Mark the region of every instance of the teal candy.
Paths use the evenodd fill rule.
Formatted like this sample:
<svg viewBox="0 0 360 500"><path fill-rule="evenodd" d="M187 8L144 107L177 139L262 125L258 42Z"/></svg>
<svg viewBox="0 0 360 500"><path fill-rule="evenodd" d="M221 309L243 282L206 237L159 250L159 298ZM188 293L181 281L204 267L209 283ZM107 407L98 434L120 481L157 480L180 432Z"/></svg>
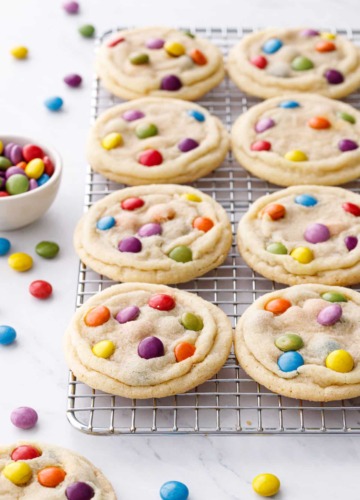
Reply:
<svg viewBox="0 0 360 500"><path fill-rule="evenodd" d="M198 121L200 122L204 122L206 118L204 114L196 110L188 110L188 115L192 117Z"/></svg>
<svg viewBox="0 0 360 500"><path fill-rule="evenodd" d="M97 226L96 224L97 229L102 230L106 230L110 229L114 226L116 222L113 216L105 216L103 217L97 221Z"/></svg>
<svg viewBox="0 0 360 500"><path fill-rule="evenodd" d="M301 194L296 196L294 201L298 204L306 207L310 207L315 206L318 202L316 198L311 195L307 194Z"/></svg>
<svg viewBox="0 0 360 500"><path fill-rule="evenodd" d="M277 38L272 38L268 40L267 40L262 47L263 52L267 54L272 54L276 52L281 48L283 44L281 40Z"/></svg>
<svg viewBox="0 0 360 500"><path fill-rule="evenodd" d="M284 352L278 359L278 366L281 371L285 372L289 372L297 370L300 366L304 365L304 360L301 354L295 351L287 351L289 352Z"/></svg>

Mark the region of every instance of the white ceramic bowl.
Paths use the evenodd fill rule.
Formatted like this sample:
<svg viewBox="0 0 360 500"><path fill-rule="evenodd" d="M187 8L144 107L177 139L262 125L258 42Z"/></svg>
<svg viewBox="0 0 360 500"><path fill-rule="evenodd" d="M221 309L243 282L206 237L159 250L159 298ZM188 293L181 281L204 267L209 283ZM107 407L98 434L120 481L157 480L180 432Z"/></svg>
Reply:
<svg viewBox="0 0 360 500"><path fill-rule="evenodd" d="M31 191L17 195L13 195L4 197L0 197L0 230L12 230L20 228L30 224L39 218L49 209L55 198L59 188L62 169L62 164L61 159L56 150L36 139L20 136L0 134L0 138L4 145L13 142L22 146L29 144L35 144L42 148L46 155L50 157L54 165L55 169L53 174L45 184Z"/></svg>

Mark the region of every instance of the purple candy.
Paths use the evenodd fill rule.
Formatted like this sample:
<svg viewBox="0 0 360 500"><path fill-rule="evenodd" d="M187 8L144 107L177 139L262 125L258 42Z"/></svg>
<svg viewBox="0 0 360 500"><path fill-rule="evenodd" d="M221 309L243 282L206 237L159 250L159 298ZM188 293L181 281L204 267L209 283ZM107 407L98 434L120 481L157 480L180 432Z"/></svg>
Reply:
<svg viewBox="0 0 360 500"><path fill-rule="evenodd" d="M273 120L270 118L261 118L255 125L255 131L259 133L263 132L270 128L272 128L275 124L274 120Z"/></svg>
<svg viewBox="0 0 360 500"><path fill-rule="evenodd" d="M338 146L339 150L343 152L351 151L356 149L358 148L358 144L354 141L349 139L343 139L339 141Z"/></svg>
<svg viewBox="0 0 360 500"><path fill-rule="evenodd" d="M179 142L178 147L181 152L188 152L198 147L199 145L199 143L193 139L189 138L185 138Z"/></svg>
<svg viewBox="0 0 360 500"><path fill-rule="evenodd" d="M148 359L164 356L164 346L162 342L159 338L152 336L144 338L139 344L138 347L138 354L141 358Z"/></svg>
<svg viewBox="0 0 360 500"><path fill-rule="evenodd" d="M147 48L152 49L161 49L164 45L165 41L162 39L154 38L150 38L152 39L147 40L146 45Z"/></svg>
<svg viewBox="0 0 360 500"><path fill-rule="evenodd" d="M82 78L80 75L76 74L70 74L64 77L64 82L69 86L74 88L80 86L80 85L82 82Z"/></svg>
<svg viewBox="0 0 360 500"><path fill-rule="evenodd" d="M342 309L340 305L338 304L333 304L331 305L326 307L320 311L317 317L317 322L322 325L325 326L331 326L335 324L341 318L342 314Z"/></svg>
<svg viewBox="0 0 360 500"><path fill-rule="evenodd" d="M32 178L31 180L30 178L29 185L29 189L30 191L36 189L38 186L38 184L36 180Z"/></svg>
<svg viewBox="0 0 360 500"><path fill-rule="evenodd" d="M333 69L328 69L325 73L324 75L325 77L328 81L328 83L333 84L341 84L344 80L342 73L337 70Z"/></svg>
<svg viewBox="0 0 360 500"><path fill-rule="evenodd" d="M311 37L318 36L320 34L317 30L311 29L306 29L301 32L301 36L306 37Z"/></svg>
<svg viewBox="0 0 360 500"><path fill-rule="evenodd" d="M94 497L95 493L92 487L86 483L82 482L75 482L70 485L66 488L65 495L68 500L89 500Z"/></svg>
<svg viewBox="0 0 360 500"><path fill-rule="evenodd" d="M307 226L304 235L305 240L312 243L318 243L327 241L330 237L330 232L327 226L324 225L319 223L314 223Z"/></svg>
<svg viewBox="0 0 360 500"><path fill-rule="evenodd" d="M142 237L147 237L155 235L158 235L162 233L162 229L160 224L156 223L149 223L144 225L138 230L138 235Z"/></svg>
<svg viewBox="0 0 360 500"><path fill-rule="evenodd" d="M358 238L354 236L346 236L344 240L346 246L349 251L353 250L357 246L358 242Z"/></svg>
<svg viewBox="0 0 360 500"><path fill-rule="evenodd" d="M63 5L64 10L69 14L74 14L78 13L79 9L79 6L78 2L74 1L71 1L64 4Z"/></svg>
<svg viewBox="0 0 360 500"><path fill-rule="evenodd" d="M7 179L11 176L16 174L20 174L26 176L26 174L24 170L19 167L15 166L10 166L5 172L5 178Z"/></svg>
<svg viewBox="0 0 360 500"><path fill-rule="evenodd" d="M138 110L129 110L125 112L124 112L122 116L123 119L130 122L144 117L145 115L142 111Z"/></svg>
<svg viewBox="0 0 360 500"><path fill-rule="evenodd" d="M29 407L19 407L11 412L10 419L13 425L19 428L24 429L31 429L36 425L38 418L37 412L33 409Z"/></svg>
<svg viewBox="0 0 360 500"><path fill-rule="evenodd" d="M9 159L10 159L10 155L12 147L16 145L15 144L11 142L7 144L4 149L3 155L7 157Z"/></svg>
<svg viewBox="0 0 360 500"><path fill-rule="evenodd" d="M129 306L119 311L115 317L118 322L122 324L135 320L139 315L140 313L140 309L136 306Z"/></svg>
<svg viewBox="0 0 360 500"><path fill-rule="evenodd" d="M175 75L167 75L162 78L161 83L161 89L164 90L171 91L175 91L179 90L182 86L182 83L180 79Z"/></svg>
<svg viewBox="0 0 360 500"><path fill-rule="evenodd" d="M125 238L119 242L118 247L118 249L122 252L138 253L142 250L142 246L141 242L138 238L134 237L127 237L129 238Z"/></svg>
<svg viewBox="0 0 360 500"><path fill-rule="evenodd" d="M14 144L10 151L10 158L9 158L14 165L24 160L22 153L22 147L16 144Z"/></svg>

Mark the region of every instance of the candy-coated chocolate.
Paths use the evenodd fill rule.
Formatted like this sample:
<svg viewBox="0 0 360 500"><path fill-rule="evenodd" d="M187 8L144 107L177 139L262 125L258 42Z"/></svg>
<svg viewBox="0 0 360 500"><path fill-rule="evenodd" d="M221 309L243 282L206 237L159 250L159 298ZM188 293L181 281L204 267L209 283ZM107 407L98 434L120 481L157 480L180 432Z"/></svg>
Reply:
<svg viewBox="0 0 360 500"><path fill-rule="evenodd" d="M44 153L42 149L38 146L34 144L26 144L22 149L22 153L25 160L27 162L37 158L41 158L41 160L44 156Z"/></svg>
<svg viewBox="0 0 360 500"><path fill-rule="evenodd" d="M184 55L185 53L185 48L181 43L174 41L168 41L164 44L164 48L168 54L174 57L178 57Z"/></svg>
<svg viewBox="0 0 360 500"><path fill-rule="evenodd" d="M162 39L156 38L152 38L148 40L147 39L146 46L148 48L157 50L163 48L165 41Z"/></svg>
<svg viewBox="0 0 360 500"><path fill-rule="evenodd" d="M355 236L346 236L344 240L346 246L349 251L355 249L358 243L358 238Z"/></svg>
<svg viewBox="0 0 360 500"><path fill-rule="evenodd" d="M155 235L159 235L162 233L162 229L160 224L158 223L148 223L144 225L138 230L138 235L141 237L149 237Z"/></svg>
<svg viewBox="0 0 360 500"><path fill-rule="evenodd" d="M318 36L320 35L319 31L312 29L305 29L301 32L301 36L306 37L313 37Z"/></svg>
<svg viewBox="0 0 360 500"><path fill-rule="evenodd" d="M267 58L261 55L257 55L250 58L250 63L256 67L260 69L265 69L268 63Z"/></svg>
<svg viewBox="0 0 360 500"><path fill-rule="evenodd" d="M327 226L323 224L317 223L312 223L306 227L306 229L304 233L304 239L309 242L316 244L322 242L324 242L330 239L330 232Z"/></svg>
<svg viewBox="0 0 360 500"><path fill-rule="evenodd" d="M37 186L40 187L45 184L45 183L49 181L50 177L46 174L45 173L40 177L38 178L36 182L37 182ZM31 179L30 182L33 180L35 179Z"/></svg>
<svg viewBox="0 0 360 500"><path fill-rule="evenodd" d="M269 151L271 148L271 143L267 141L263 140L258 140L251 144L251 145L250 149L253 151Z"/></svg>
<svg viewBox="0 0 360 500"><path fill-rule="evenodd" d="M146 150L140 154L138 160L140 164L150 167L159 165L163 162L163 158L161 154L158 150L151 149L147 149L149 150Z"/></svg>
<svg viewBox="0 0 360 500"><path fill-rule="evenodd" d="M19 167L15 166L11 166L13 167L9 167L5 172L5 179L7 179L11 176L16 174L25 175L25 176L27 175L24 171L24 170Z"/></svg>
<svg viewBox="0 0 360 500"><path fill-rule="evenodd" d="M262 47L263 52L265 52L267 54L272 54L276 52L281 48L283 44L281 40L277 38L271 38L264 43Z"/></svg>
<svg viewBox="0 0 360 500"><path fill-rule="evenodd" d="M326 40L321 40L316 44L315 49L316 50L321 53L331 52L332 51L336 50L336 46L333 42Z"/></svg>
<svg viewBox="0 0 360 500"><path fill-rule="evenodd" d="M138 354L141 358L146 359L150 359L159 357L164 356L164 346L162 341L158 338L154 336L150 336L145 338L139 343L138 348Z"/></svg>
<svg viewBox="0 0 360 500"><path fill-rule="evenodd" d="M280 356L277 363L280 370L284 372L289 372L297 370L300 366L304 365L304 360L301 354L296 351L287 351L280 355Z"/></svg>
<svg viewBox="0 0 360 500"><path fill-rule="evenodd" d="M347 302L347 298L342 294L338 292L326 292L321 295L321 298L329 302Z"/></svg>
<svg viewBox="0 0 360 500"><path fill-rule="evenodd" d="M205 65L208 63L207 59L203 52L198 49L192 49L189 54L191 58L194 63L200 66Z"/></svg>
<svg viewBox="0 0 360 500"><path fill-rule="evenodd" d="M66 488L65 495L68 500L91 500L95 496L95 492L93 488L88 484L84 482L79 481L71 484Z"/></svg>
<svg viewBox="0 0 360 500"><path fill-rule="evenodd" d="M193 193L187 193L180 196L183 198L184 198L189 201L196 202L198 203L202 201L202 199L197 195Z"/></svg>
<svg viewBox="0 0 360 500"><path fill-rule="evenodd" d="M38 414L33 408L29 407L19 407L11 412L10 419L12 423L15 427L20 428L26 430L33 428L36 424L38 420Z"/></svg>
<svg viewBox="0 0 360 500"><path fill-rule="evenodd" d="M200 122L204 122L206 118L204 114L197 110L188 110L187 112L189 116L193 117L196 120Z"/></svg>
<svg viewBox="0 0 360 500"><path fill-rule="evenodd" d="M259 495L264 497L268 497L273 496L277 494L280 488L280 483L279 479L275 475L268 473L263 473L258 475L253 479L252 484L253 490Z"/></svg>
<svg viewBox="0 0 360 500"><path fill-rule="evenodd" d="M298 204L306 207L310 207L314 206L318 203L317 199L313 196L308 194L300 194L295 197L294 201Z"/></svg>
<svg viewBox="0 0 360 500"><path fill-rule="evenodd" d="M176 305L175 300L170 296L166 294L157 294L152 296L149 300L148 305L153 308L159 310L164 311L168 311L173 309Z"/></svg>
<svg viewBox="0 0 360 500"><path fill-rule="evenodd" d="M294 150L287 152L284 156L284 158L290 161L300 162L301 161L307 161L308 159L307 155L302 151L300 150Z"/></svg>
<svg viewBox="0 0 360 500"><path fill-rule="evenodd" d="M14 46L10 51L11 54L14 58L19 59L26 59L28 55L28 48L24 46Z"/></svg>
<svg viewBox="0 0 360 500"><path fill-rule="evenodd" d="M107 47L112 48L116 46L125 41L125 38L121 36L121 37L115 39L111 41L107 44Z"/></svg>
<svg viewBox="0 0 360 500"><path fill-rule="evenodd" d="M339 112L338 114L339 118L343 119L343 120L348 122L352 124L355 124L356 122L356 118L352 115L348 113L344 112Z"/></svg>
<svg viewBox="0 0 360 500"><path fill-rule="evenodd" d="M32 446L28 445L20 445L12 451L11 455L11 459L14 461L25 460L30 460L38 457L41 456L41 451L38 449Z"/></svg>
<svg viewBox="0 0 360 500"><path fill-rule="evenodd" d="M276 315L283 314L286 310L292 306L291 302L286 299L280 298L275 298L277 299L272 299L268 302L266 304L264 308L267 311L272 313Z"/></svg>
<svg viewBox="0 0 360 500"><path fill-rule="evenodd" d="M321 38L327 40L332 40L336 39L336 34L329 32L322 32L321 34Z"/></svg>
<svg viewBox="0 0 360 500"><path fill-rule="evenodd" d="M280 242L274 242L267 245L266 250L271 253L276 254L284 255L288 253L288 251L284 244L283 244Z"/></svg>
<svg viewBox="0 0 360 500"><path fill-rule="evenodd" d="M15 341L16 337L16 331L13 327L6 325L0 325L0 345L9 345Z"/></svg>
<svg viewBox="0 0 360 500"><path fill-rule="evenodd" d="M15 165L21 161L23 160L22 149L19 145L15 144L14 145L11 149L10 154L10 158L9 158L14 165Z"/></svg>
<svg viewBox="0 0 360 500"><path fill-rule="evenodd" d="M113 342L109 340L102 340L94 345L92 348L92 351L94 355L100 358L107 359L112 356L112 355L115 351L115 346Z"/></svg>
<svg viewBox="0 0 360 500"><path fill-rule="evenodd" d="M36 245L35 250L38 255L44 258L49 259L55 258L59 252L60 248L58 244L54 242L50 241L41 241Z"/></svg>
<svg viewBox="0 0 360 500"><path fill-rule="evenodd" d="M342 307L338 304L335 303L328 306L327 306L320 311L317 317L317 322L323 326L331 326L333 325L341 319L342 315Z"/></svg>
<svg viewBox="0 0 360 500"><path fill-rule="evenodd" d="M62 98L58 96L48 97L44 102L45 106L51 111L58 111L62 108L63 104L64 103Z"/></svg>
<svg viewBox="0 0 360 500"><path fill-rule="evenodd" d="M319 116L314 116L316 117L312 117L308 122L308 126L314 129L320 130L322 129L326 129L331 127L331 124L327 118Z"/></svg>
<svg viewBox="0 0 360 500"><path fill-rule="evenodd" d="M182 314L180 322L183 325L185 329L195 331L199 331L203 329L203 322L202 318L192 313L187 312Z"/></svg>
<svg viewBox="0 0 360 500"><path fill-rule="evenodd" d="M95 32L95 28L93 25L87 24L86 25L82 25L79 29L79 33L84 37L86 38L90 38L94 36Z"/></svg>
<svg viewBox="0 0 360 500"><path fill-rule="evenodd" d="M168 255L169 257L177 262L182 263L186 263L192 261L192 252L190 248L184 245L180 245L175 247L170 251Z"/></svg>
<svg viewBox="0 0 360 500"><path fill-rule="evenodd" d="M30 284L29 289L30 294L39 299L46 299L52 295L52 288L51 284L46 281L42 280L38 280L34 281Z"/></svg>
<svg viewBox="0 0 360 500"><path fill-rule="evenodd" d="M27 271L32 268L33 264L33 260L32 257L25 253L20 252L16 252L18 253L11 254L8 259L8 263L11 268L19 272L23 272Z"/></svg>
<svg viewBox="0 0 360 500"><path fill-rule="evenodd" d="M348 202L346 202L342 204L342 206L343 210L357 217L360 216L360 208L358 205Z"/></svg>
<svg viewBox="0 0 360 500"><path fill-rule="evenodd" d="M313 68L314 67L313 63L309 58L302 56L296 56L291 63L291 68L296 71L305 71Z"/></svg>
<svg viewBox="0 0 360 500"><path fill-rule="evenodd" d="M109 309L105 306L100 305L93 308L89 310L85 316L84 321L87 326L92 327L96 327L101 325L107 322L110 318L111 314Z"/></svg>
<svg viewBox="0 0 360 500"><path fill-rule="evenodd" d="M149 55L145 53L134 53L129 56L129 58L130 62L134 65L139 65L148 64L150 60Z"/></svg>
<svg viewBox="0 0 360 500"><path fill-rule="evenodd" d="M188 30L185 30L183 31L184 35L185 35L192 39L195 39L196 37L192 32Z"/></svg>
<svg viewBox="0 0 360 500"><path fill-rule="evenodd" d="M14 174L6 180L6 191L11 195L16 195L24 193L28 191L29 187L29 179L25 176L22 174Z"/></svg>
<svg viewBox="0 0 360 500"><path fill-rule="evenodd" d="M178 149L182 152L188 152L198 147L199 145L199 143L195 140L191 138L183 138L178 144Z"/></svg>
<svg viewBox="0 0 360 500"><path fill-rule="evenodd" d="M79 11L79 3L75 1L70 1L63 4L63 6L64 10L69 14L77 14Z"/></svg>
<svg viewBox="0 0 360 500"><path fill-rule="evenodd" d="M5 197L10 196L9 193L8 193L4 191L0 191L0 197Z"/></svg>
<svg viewBox="0 0 360 500"><path fill-rule="evenodd" d="M123 113L122 117L124 120L129 122L137 120L142 118L146 116L145 115L142 111L138 110L128 110Z"/></svg>
<svg viewBox="0 0 360 500"><path fill-rule="evenodd" d="M276 347L285 352L290 351L296 351L302 348L304 344L302 339L299 335L290 333L285 334L281 335L280 336L276 338L275 343Z"/></svg>
<svg viewBox="0 0 360 500"><path fill-rule="evenodd" d="M11 247L11 243L8 239L0 237L0 256L2 256L6 255L9 251Z"/></svg>
<svg viewBox="0 0 360 500"><path fill-rule="evenodd" d="M194 355L196 349L194 345L187 342L181 342L175 347L174 352L175 357L177 362L183 361L184 360Z"/></svg>
<svg viewBox="0 0 360 500"><path fill-rule="evenodd" d="M265 207L262 211L262 215L267 215L273 220L277 220L283 218L285 215L286 211L284 206L280 204L277 204L273 203L275 204L270 204Z"/></svg>
<svg viewBox="0 0 360 500"><path fill-rule="evenodd" d="M110 216L105 216L98 220L96 225L97 229L102 230L108 230L112 228L116 223L116 221L114 217Z"/></svg>
<svg viewBox="0 0 360 500"><path fill-rule="evenodd" d="M139 307L135 306L129 306L121 310L116 314L115 319L121 324L136 320L138 317L140 313L140 311Z"/></svg>
<svg viewBox="0 0 360 500"><path fill-rule="evenodd" d="M344 152L355 150L359 148L358 143L350 139L343 139L339 141L338 146L339 150L343 152Z"/></svg>
<svg viewBox="0 0 360 500"><path fill-rule="evenodd" d="M82 78L80 75L73 73L75 74L69 74L64 77L64 82L70 87L75 88L80 86L82 82Z"/></svg>
<svg viewBox="0 0 360 500"><path fill-rule="evenodd" d="M140 240L138 238L134 237L128 237L126 238L125 238L119 242L118 247L119 251L124 252L135 253L139 253L142 249L142 244Z"/></svg>
<svg viewBox="0 0 360 500"><path fill-rule="evenodd" d="M292 109L300 107L300 105L297 101L291 100L286 100L281 102L280 101L279 107L286 109Z"/></svg>
<svg viewBox="0 0 360 500"><path fill-rule="evenodd" d="M347 373L353 370L354 364L354 360L350 353L342 349L338 349L333 351L329 353L325 361L326 367L334 371L342 373Z"/></svg>
<svg viewBox="0 0 360 500"><path fill-rule="evenodd" d="M168 481L161 486L160 491L160 496L161 500L187 500L189 496L189 491L187 487L184 483L177 481Z"/></svg>
<svg viewBox="0 0 360 500"><path fill-rule="evenodd" d="M10 160L4 156L0 156L0 170L5 170L10 167L12 166L12 164Z"/></svg>
<svg viewBox="0 0 360 500"><path fill-rule="evenodd" d="M32 470L26 462L18 461L16 462L12 462L8 464L3 468L2 473L6 478L14 484L18 486L23 486L31 480L32 476Z"/></svg>
<svg viewBox="0 0 360 500"><path fill-rule="evenodd" d="M182 87L182 83L179 77L175 75L167 75L162 78L161 83L161 89L163 90L172 91L176 91L178 90Z"/></svg>
<svg viewBox="0 0 360 500"><path fill-rule="evenodd" d="M211 230L214 225L213 221L211 219L204 217L196 217L193 222L193 227L199 230L205 232L209 232L207 231Z"/></svg>
<svg viewBox="0 0 360 500"><path fill-rule="evenodd" d="M38 472L37 477L38 481L42 486L50 488L55 488L65 480L66 472L60 467L54 466L50 466L43 469Z"/></svg>
<svg viewBox="0 0 360 500"><path fill-rule="evenodd" d="M294 249L293 249L290 254L292 258L302 264L306 264L311 262L314 258L314 256L312 250L307 247L298 247Z"/></svg>
<svg viewBox="0 0 360 500"><path fill-rule="evenodd" d="M45 165L44 164L43 160L38 158L39 159L34 159L29 162L26 167L25 170L26 175L30 178L32 178L37 179L41 177L44 172Z"/></svg>
<svg viewBox="0 0 360 500"><path fill-rule="evenodd" d="M327 80L329 84L333 84L335 85L340 84L344 81L344 77L342 73L339 71L335 69L328 69L324 74L324 75Z"/></svg>
<svg viewBox="0 0 360 500"><path fill-rule="evenodd" d="M276 125L273 119L269 118L261 118L255 125L255 130L257 133L261 133Z"/></svg>
<svg viewBox="0 0 360 500"><path fill-rule="evenodd" d="M113 132L108 134L101 140L101 144L104 149L109 150L119 147L122 143L123 141L121 133Z"/></svg>
<svg viewBox="0 0 360 500"><path fill-rule="evenodd" d="M145 202L140 198L132 197L126 199L121 202L121 208L125 210L132 211L137 209L143 206Z"/></svg>
<svg viewBox="0 0 360 500"><path fill-rule="evenodd" d="M155 124L149 124L143 123L141 124L140 124L136 127L135 132L138 138L140 139L144 139L150 137L155 136L158 134L158 130Z"/></svg>

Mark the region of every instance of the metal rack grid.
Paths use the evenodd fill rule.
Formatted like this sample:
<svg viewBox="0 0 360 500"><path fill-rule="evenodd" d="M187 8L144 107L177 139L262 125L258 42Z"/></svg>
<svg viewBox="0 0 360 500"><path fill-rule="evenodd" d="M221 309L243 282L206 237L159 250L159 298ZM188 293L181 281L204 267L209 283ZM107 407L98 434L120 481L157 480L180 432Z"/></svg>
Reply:
<svg viewBox="0 0 360 500"><path fill-rule="evenodd" d="M145 435L150 434L240 434L341 433L353 434L360 433L360 399L323 404L295 400L273 394L249 378L237 363L232 353L225 365L215 377L188 393L166 398L146 400L131 400L107 394L90 388L79 381L70 372L67 416L72 425L83 432L102 435L117 434ZM255 273L244 263L233 244L232 250L224 264L217 269L195 280L179 286L179 288L198 294L203 298L219 306L228 314L234 325L245 309L256 299L263 294L282 287ZM256 199L279 188L260 179L252 177L234 161L230 152L223 166L208 176L197 181L193 185L216 199L228 211L234 234L241 216ZM227 78L219 86L207 94L199 103L221 119L229 129L239 114L244 112L259 100L241 93ZM114 283L98 274L80 263L76 307L80 307L89 297ZM196 28L191 30L194 34L210 39L223 50L225 57L230 48L244 35L255 30L236 28ZM85 210L109 193L121 187L92 172L88 165L86 176ZM121 101L102 88L98 80L94 78L91 105L92 123L103 110ZM330 30L344 35L360 44L360 30ZM354 93L346 100L360 109L360 93ZM109 35L122 27L107 32L97 41L98 46ZM360 192L360 181L346 186Z"/></svg>

